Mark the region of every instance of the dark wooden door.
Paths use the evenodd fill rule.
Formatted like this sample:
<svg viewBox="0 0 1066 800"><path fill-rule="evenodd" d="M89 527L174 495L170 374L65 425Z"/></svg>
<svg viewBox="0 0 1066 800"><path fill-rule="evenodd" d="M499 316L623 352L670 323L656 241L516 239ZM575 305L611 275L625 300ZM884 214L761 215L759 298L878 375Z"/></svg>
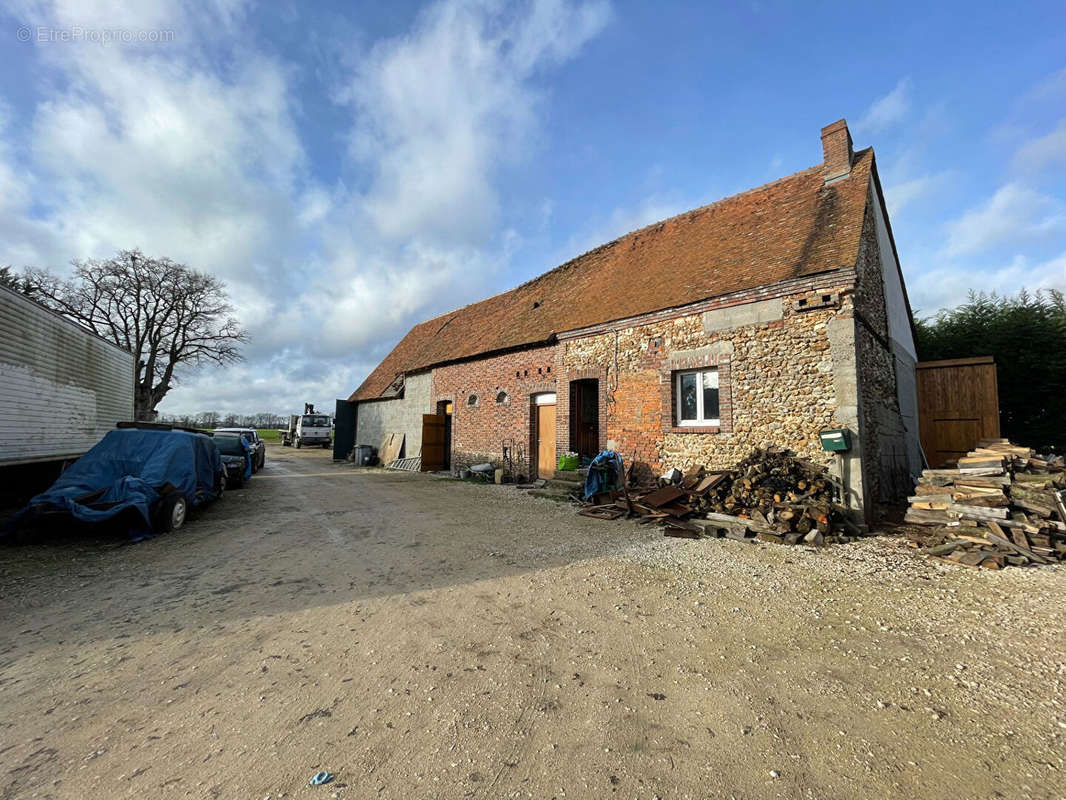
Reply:
<svg viewBox="0 0 1066 800"><path fill-rule="evenodd" d="M537 462L538 476L542 478L548 478L552 476L557 465L555 436L556 432L556 405L536 405L537 425Z"/></svg>
<svg viewBox="0 0 1066 800"><path fill-rule="evenodd" d="M570 431L570 448L581 456L592 458L599 453L599 394L598 379L586 379L571 382L569 419Z"/></svg>
<svg viewBox="0 0 1066 800"><path fill-rule="evenodd" d="M446 418L444 414L423 414L422 441L421 471L436 471L445 469L447 465L446 448Z"/></svg>
<svg viewBox="0 0 1066 800"><path fill-rule="evenodd" d="M445 439L444 448L444 469L450 469L451 464L450 459L453 421L452 417L453 405L451 401L442 401L437 404L438 416L443 415L445 419L444 434Z"/></svg>
<svg viewBox="0 0 1066 800"><path fill-rule="evenodd" d="M343 460L348 457L354 446L356 419L356 404L343 399L337 399L335 406L335 426L333 444L333 460Z"/></svg>
<svg viewBox="0 0 1066 800"><path fill-rule="evenodd" d="M932 467L939 467L954 461L976 447L979 439L1000 437L997 375L993 357L971 358L917 363L916 371L920 440L927 460Z"/></svg>

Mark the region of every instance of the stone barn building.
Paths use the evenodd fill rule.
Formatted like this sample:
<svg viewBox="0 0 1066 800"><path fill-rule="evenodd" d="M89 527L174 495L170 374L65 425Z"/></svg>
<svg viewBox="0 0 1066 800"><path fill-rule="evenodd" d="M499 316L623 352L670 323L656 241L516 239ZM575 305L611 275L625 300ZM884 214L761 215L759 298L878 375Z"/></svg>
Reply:
<svg viewBox="0 0 1066 800"><path fill-rule="evenodd" d="M655 471L699 465L724 469L767 442L787 446L804 457L831 465L834 457L820 448L820 430L850 428L853 446L840 462L856 511L905 495L921 465L915 394L916 352L911 315L872 148L854 152L846 122L841 120L822 129L822 164L622 236L513 289L414 326L348 400L356 406L354 443L379 446L387 433L404 434L404 456L422 456L424 469L500 462L505 439L517 453L517 474L549 476L559 456L571 450L588 457L608 448Z"/></svg>

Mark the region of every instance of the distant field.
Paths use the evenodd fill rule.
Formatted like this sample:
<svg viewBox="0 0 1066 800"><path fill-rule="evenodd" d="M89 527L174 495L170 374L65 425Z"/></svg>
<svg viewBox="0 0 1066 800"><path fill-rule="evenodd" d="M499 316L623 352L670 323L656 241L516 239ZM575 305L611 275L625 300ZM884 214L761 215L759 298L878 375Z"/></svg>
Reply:
<svg viewBox="0 0 1066 800"><path fill-rule="evenodd" d="M276 442L280 441L279 433L277 429L257 429L261 438L268 442Z"/></svg>

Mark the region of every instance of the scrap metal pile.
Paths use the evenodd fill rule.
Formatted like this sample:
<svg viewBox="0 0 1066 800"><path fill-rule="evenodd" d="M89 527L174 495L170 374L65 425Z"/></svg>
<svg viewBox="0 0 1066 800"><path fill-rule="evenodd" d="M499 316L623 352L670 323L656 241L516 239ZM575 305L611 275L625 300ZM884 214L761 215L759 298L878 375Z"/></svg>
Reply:
<svg viewBox="0 0 1066 800"><path fill-rule="evenodd" d="M674 469L660 480L661 485L643 485L633 482L631 466L620 489L605 492L590 498L592 505L581 510L580 514L602 519L637 518L642 523L663 525L665 535L684 538L724 537L741 540L757 540L793 545L801 542L814 545L849 541L861 533L846 517L844 508L837 500L837 481L823 466L798 458L787 449L770 447L756 450L730 470L712 472L700 467L682 475Z"/></svg>
<svg viewBox="0 0 1066 800"><path fill-rule="evenodd" d="M1020 566L1046 564L1066 560L1066 512L1062 491L1066 484L1066 467L1061 456L1038 456L1032 449L1013 445L1007 439L980 440L978 448L959 460L955 469L925 469L917 485L905 518L906 523L936 527L933 531L907 534L912 546L921 548L931 557L953 564L974 568L999 569L1009 565Z"/></svg>

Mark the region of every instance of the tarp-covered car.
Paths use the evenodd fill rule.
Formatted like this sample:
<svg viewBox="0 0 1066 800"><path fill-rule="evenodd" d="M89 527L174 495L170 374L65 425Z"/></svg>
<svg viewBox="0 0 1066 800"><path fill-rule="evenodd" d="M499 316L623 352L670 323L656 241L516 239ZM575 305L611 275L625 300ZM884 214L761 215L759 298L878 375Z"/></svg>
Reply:
<svg viewBox="0 0 1066 800"><path fill-rule="evenodd" d="M88 522L104 522L128 510L134 510L146 527L159 531L175 530L184 523L188 510L219 497L225 486L223 467L218 450L209 435L184 431L131 428L119 428L111 431L87 453L64 472L51 488L33 498L14 520L18 524L51 513L68 513L77 519Z"/></svg>

